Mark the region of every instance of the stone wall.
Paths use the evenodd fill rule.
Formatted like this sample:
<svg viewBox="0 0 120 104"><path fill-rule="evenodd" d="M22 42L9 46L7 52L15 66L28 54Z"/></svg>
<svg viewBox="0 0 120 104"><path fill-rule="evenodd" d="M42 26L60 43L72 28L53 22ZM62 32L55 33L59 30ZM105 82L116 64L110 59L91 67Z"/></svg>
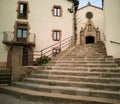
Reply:
<svg viewBox="0 0 120 104"><path fill-rule="evenodd" d="M32 74L36 73L37 71L45 69L44 68L44 66L23 66L21 67L20 76L20 80L23 80L23 78L28 77Z"/></svg>

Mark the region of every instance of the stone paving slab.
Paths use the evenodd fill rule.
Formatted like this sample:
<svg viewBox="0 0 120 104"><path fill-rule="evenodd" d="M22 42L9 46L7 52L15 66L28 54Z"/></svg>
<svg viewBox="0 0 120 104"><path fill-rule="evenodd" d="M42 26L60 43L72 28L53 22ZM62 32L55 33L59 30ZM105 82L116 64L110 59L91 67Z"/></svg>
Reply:
<svg viewBox="0 0 120 104"><path fill-rule="evenodd" d="M0 104L51 104L53 103L41 102L36 102L30 101L19 99L15 97L5 94L0 93Z"/></svg>

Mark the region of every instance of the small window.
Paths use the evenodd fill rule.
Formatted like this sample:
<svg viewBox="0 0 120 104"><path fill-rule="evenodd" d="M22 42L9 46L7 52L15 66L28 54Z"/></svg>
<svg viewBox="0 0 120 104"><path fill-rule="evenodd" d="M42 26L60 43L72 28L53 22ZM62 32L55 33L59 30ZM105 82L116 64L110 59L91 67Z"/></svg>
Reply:
<svg viewBox="0 0 120 104"><path fill-rule="evenodd" d="M53 9L53 16L57 16L58 17L62 16L62 10L61 6L54 6Z"/></svg>
<svg viewBox="0 0 120 104"><path fill-rule="evenodd" d="M60 41L61 37L61 31L57 30L54 30L53 33L53 40L56 41Z"/></svg>
<svg viewBox="0 0 120 104"><path fill-rule="evenodd" d="M18 10L17 8L18 15L18 19L27 19L28 17L28 2L18 2Z"/></svg>
<svg viewBox="0 0 120 104"><path fill-rule="evenodd" d="M60 53L60 49L54 48L53 51L53 56L55 56Z"/></svg>

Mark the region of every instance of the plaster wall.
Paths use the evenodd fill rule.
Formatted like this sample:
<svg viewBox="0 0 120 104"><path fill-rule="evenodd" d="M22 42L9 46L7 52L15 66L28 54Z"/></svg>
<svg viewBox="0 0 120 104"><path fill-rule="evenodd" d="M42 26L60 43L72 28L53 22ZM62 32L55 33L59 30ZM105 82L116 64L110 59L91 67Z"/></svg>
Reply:
<svg viewBox="0 0 120 104"><path fill-rule="evenodd" d="M61 40L62 40L69 37L73 35L73 14L68 11L69 10L67 9L72 7L72 3L66 0L0 0L0 56L0 62L6 62L7 60L7 53L10 47L9 45L9 47L2 43L3 39L3 32L5 31L9 31L13 32L14 30L14 26L16 21L29 22L30 28L30 33L35 33L36 35L36 39L35 43L36 45L33 49L38 51L58 42L59 41L53 41L52 38L52 31L55 30L61 30L62 34ZM17 8L18 4L16 3L19 1L28 1L29 7L30 12L28 14L28 18L27 20L17 19ZM63 12L61 17L56 17L52 15L52 9L54 5L60 5L62 8Z"/></svg>
<svg viewBox="0 0 120 104"><path fill-rule="evenodd" d="M111 55L115 58L120 58L120 44L117 43L120 43L120 10L119 12L120 8L120 0L114 0L108 1L110 0L104 0L104 12L105 26L105 30L106 42L106 46L108 55ZM113 42L111 44L111 41L115 41Z"/></svg>
<svg viewBox="0 0 120 104"><path fill-rule="evenodd" d="M11 0L13 1L7 0L0 0L0 62L6 62L7 58L7 54L9 47L8 47L2 43L3 39L3 32L6 31L13 31L14 29L14 25L16 18L16 11L17 5L16 4L17 0Z"/></svg>

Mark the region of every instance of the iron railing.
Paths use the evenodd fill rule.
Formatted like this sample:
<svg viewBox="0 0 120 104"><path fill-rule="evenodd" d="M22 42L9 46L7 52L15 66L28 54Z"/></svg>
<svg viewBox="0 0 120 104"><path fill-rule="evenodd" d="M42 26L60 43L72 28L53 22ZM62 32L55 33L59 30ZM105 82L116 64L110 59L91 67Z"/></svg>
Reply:
<svg viewBox="0 0 120 104"><path fill-rule="evenodd" d="M12 43L13 41L13 43L18 41L15 39L14 39L15 37L14 33L11 31L4 31L3 34L3 42L7 42ZM35 33L30 33L28 38L26 42L27 43L34 43L35 45L35 40L36 36Z"/></svg>
<svg viewBox="0 0 120 104"><path fill-rule="evenodd" d="M25 65L29 66L27 65L33 65L36 60L40 58L44 58L47 57L52 58L56 56L56 55L53 54L53 50L55 49L59 49L59 53L55 53L55 54L59 54L61 52L65 50L71 45L72 45L73 41L73 36L69 37L63 40L58 42L58 43L51 45L39 51L33 51L33 52L29 49L25 48L27 49L24 49L24 53L26 54L22 55L25 57L23 57L24 61L23 65L27 66Z"/></svg>
<svg viewBox="0 0 120 104"><path fill-rule="evenodd" d="M73 43L73 36L72 36L70 37L69 37L61 41L60 41L57 43L47 47L39 51L34 51L34 60L37 58L41 57L46 56L52 57L53 55L53 49L60 49L60 52L64 50L68 47Z"/></svg>
<svg viewBox="0 0 120 104"><path fill-rule="evenodd" d="M120 44L120 42L110 40L111 43Z"/></svg>
<svg viewBox="0 0 120 104"><path fill-rule="evenodd" d="M4 85L3 84L7 85L11 85L11 76L12 68L10 67L5 66L1 66L0 69L0 85Z"/></svg>

